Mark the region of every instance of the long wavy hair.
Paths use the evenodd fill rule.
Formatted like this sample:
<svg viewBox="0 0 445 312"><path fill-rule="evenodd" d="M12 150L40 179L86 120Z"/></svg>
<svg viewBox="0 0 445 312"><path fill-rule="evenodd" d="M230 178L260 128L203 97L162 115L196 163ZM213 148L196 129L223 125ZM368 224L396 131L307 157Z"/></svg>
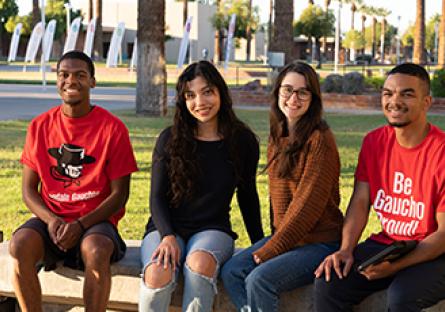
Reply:
<svg viewBox="0 0 445 312"><path fill-rule="evenodd" d="M281 70L277 77L271 94L272 100L270 114L270 143L277 146L280 138L289 136L289 143L284 150L277 150L268 163L266 169L270 166L272 162L276 160L278 165L278 176L284 178L290 177L300 152L313 132L318 129L324 130L329 128L327 124L322 117L323 110L319 80L317 74L311 66L302 62L295 62L287 65ZM308 89L312 95L310 104L306 112L291 129L289 129L286 117L279 107L279 89L283 80L288 73L297 73L304 76Z"/></svg>
<svg viewBox="0 0 445 312"><path fill-rule="evenodd" d="M234 112L232 107L233 103L226 83L221 75L211 62L205 61L199 61L188 66L179 77L176 86L176 108L174 116L173 124L171 128L171 136L166 146L166 154L168 155L167 168L171 184L170 198L173 207L178 207L182 201L191 199L197 190L196 177L203 174L200 170L198 165L197 144L195 137L197 133L198 123L196 119L191 115L186 105L185 94L188 83L198 77L202 78L208 83L211 88L215 88L219 91L220 99L220 108L217 115L218 125L218 133L223 139L229 151L229 160L234 167L235 177L239 180L240 165L240 161L236 146L240 143L235 138L236 134L243 129L251 130L243 122L238 119Z"/></svg>

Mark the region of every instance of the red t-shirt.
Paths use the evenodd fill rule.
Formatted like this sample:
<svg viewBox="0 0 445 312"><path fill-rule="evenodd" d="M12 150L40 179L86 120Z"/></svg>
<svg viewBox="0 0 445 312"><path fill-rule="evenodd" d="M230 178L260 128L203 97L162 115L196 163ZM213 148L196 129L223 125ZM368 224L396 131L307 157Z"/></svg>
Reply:
<svg viewBox="0 0 445 312"><path fill-rule="evenodd" d="M368 183L370 190L370 200L382 226L382 231L378 234L373 234L370 238L387 245L395 240L421 240L437 230L436 213L445 211L445 133L435 126L430 124L430 130L426 138L417 146L413 148L405 148L399 145L396 138L394 129L390 126L385 126L372 131L364 138L355 175L356 179Z"/></svg>
<svg viewBox="0 0 445 312"><path fill-rule="evenodd" d="M49 209L68 222L78 218L92 211L105 199L111 194L110 181L123 177L137 171L137 167L127 129L119 119L101 107L96 106L86 116L78 118L69 118L62 113L61 106L58 106L32 120L29 126L21 159L22 163L28 166L37 173L41 180L41 187L40 192L43 200ZM125 206L109 219L115 226L125 213Z"/></svg>

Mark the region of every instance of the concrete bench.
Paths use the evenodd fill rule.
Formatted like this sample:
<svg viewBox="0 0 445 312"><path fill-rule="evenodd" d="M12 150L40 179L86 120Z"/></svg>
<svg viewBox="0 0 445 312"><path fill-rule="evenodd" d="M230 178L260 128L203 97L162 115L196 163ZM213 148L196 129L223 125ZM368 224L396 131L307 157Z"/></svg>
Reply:
<svg viewBox="0 0 445 312"><path fill-rule="evenodd" d="M82 294L83 276L82 272L59 266L54 272L40 272L39 276L42 288L43 300L47 307L45 312L72 311L83 311L78 307L83 305ZM140 241L126 241L128 247L126 255L120 262L112 265L112 286L108 308L114 311L137 311L137 306L140 283L140 274L139 251ZM308 286L283 294L280 303L280 311L289 312L302 312L313 311L312 286ZM8 254L8 246L6 242L0 244L0 296L15 297L11 283L12 261ZM360 312L376 312L385 311L386 292L378 292L365 300L356 310ZM223 312L234 312L235 310L220 282L215 302L214 311ZM182 287L180 280L179 286L173 296L170 311L180 311ZM445 300L426 311L433 312L445 311Z"/></svg>

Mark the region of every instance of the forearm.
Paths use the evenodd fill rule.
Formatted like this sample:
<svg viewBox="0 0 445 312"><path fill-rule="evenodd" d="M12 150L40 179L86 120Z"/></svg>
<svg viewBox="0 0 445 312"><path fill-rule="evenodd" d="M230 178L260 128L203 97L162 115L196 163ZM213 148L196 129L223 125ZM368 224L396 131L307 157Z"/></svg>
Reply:
<svg viewBox="0 0 445 312"><path fill-rule="evenodd" d="M87 214L79 218L79 220L86 229L96 224L107 220L125 206L128 196L115 192L109 195L102 203L97 206L97 208L91 211Z"/></svg>
<svg viewBox="0 0 445 312"><path fill-rule="evenodd" d="M48 225L52 219L59 218L47 207L38 191L33 189L29 189L23 192L23 200L25 204L32 213L40 219Z"/></svg>
<svg viewBox="0 0 445 312"><path fill-rule="evenodd" d="M344 220L342 232L342 237L340 249L345 251L352 252L357 245L363 231L366 226L368 219L368 214L360 213L356 211L348 211Z"/></svg>
<svg viewBox="0 0 445 312"><path fill-rule="evenodd" d="M237 192L237 196L239 205L241 211L245 226L252 244L264 237L264 233L262 227L260 205L258 196L255 184L254 184L247 188L239 188Z"/></svg>
<svg viewBox="0 0 445 312"><path fill-rule="evenodd" d="M357 244L368 221L370 208L369 195L369 186L367 182L354 181L354 191L349 204L344 221L342 233L342 240L340 250L352 253Z"/></svg>
<svg viewBox="0 0 445 312"><path fill-rule="evenodd" d="M397 260L391 263L396 271L399 271L405 268L424 262L432 260L445 253L445 244L443 243L445 240L445 232L437 231L427 237L418 244L415 249L406 255Z"/></svg>

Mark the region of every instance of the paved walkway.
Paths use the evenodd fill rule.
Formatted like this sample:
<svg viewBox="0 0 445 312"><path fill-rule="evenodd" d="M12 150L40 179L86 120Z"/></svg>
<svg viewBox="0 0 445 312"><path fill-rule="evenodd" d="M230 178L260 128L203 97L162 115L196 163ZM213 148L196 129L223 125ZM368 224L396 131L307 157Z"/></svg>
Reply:
<svg viewBox="0 0 445 312"><path fill-rule="evenodd" d="M47 86L45 90L39 85L0 84L0 120L30 119L42 113L55 106L60 104L60 99L55 86ZM91 100L95 103L109 110L131 109L135 109L135 88L123 87L97 87L92 90ZM381 114L381 110L354 110L338 108L327 108L326 111L330 113L334 113L355 114L359 115L368 114ZM237 109L261 110L268 110L269 106L238 106ZM172 89L168 89L168 102L171 106L175 91Z"/></svg>
<svg viewBox="0 0 445 312"><path fill-rule="evenodd" d="M46 111L52 107L59 105L61 102L55 86L47 86L45 90L39 85L0 84L0 120L19 119L30 119ZM92 89L91 96L92 102L101 106L109 110L128 109L135 109L135 88L113 87L97 87ZM174 90L168 90L168 100L170 103L174 95Z"/></svg>

